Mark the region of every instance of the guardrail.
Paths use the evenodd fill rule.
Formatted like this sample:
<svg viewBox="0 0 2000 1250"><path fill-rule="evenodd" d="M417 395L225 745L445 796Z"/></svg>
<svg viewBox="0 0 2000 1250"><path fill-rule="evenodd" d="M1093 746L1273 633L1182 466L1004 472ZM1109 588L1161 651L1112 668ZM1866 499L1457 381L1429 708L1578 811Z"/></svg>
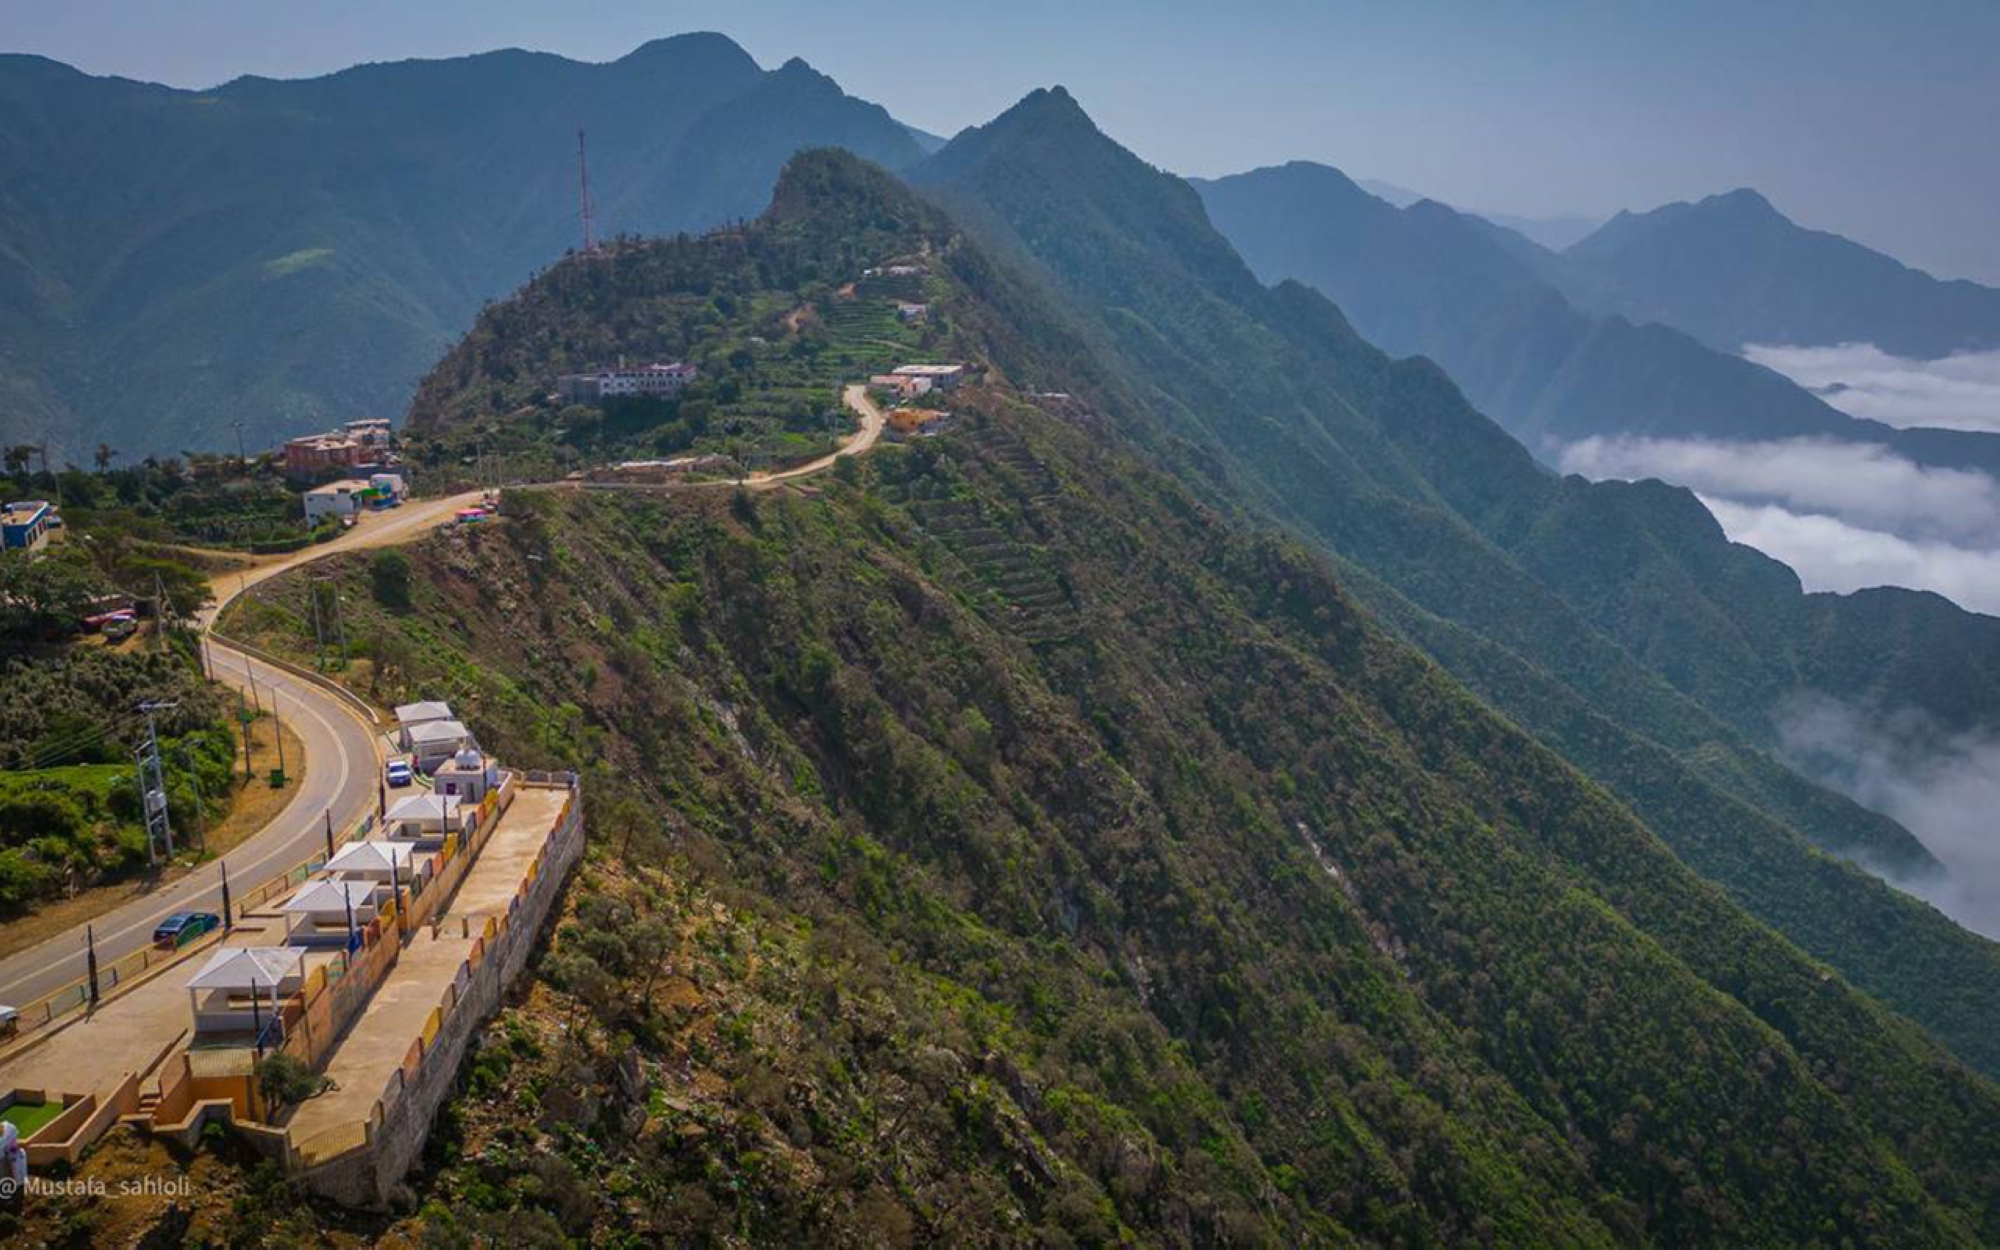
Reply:
<svg viewBox="0 0 2000 1250"><path fill-rule="evenodd" d="M347 704L372 726L379 728L384 724L376 709L359 695L320 673L248 643L233 638L212 627L207 632L208 639L226 649L234 651L324 689Z"/></svg>
<svg viewBox="0 0 2000 1250"><path fill-rule="evenodd" d="M146 946L99 967L99 998L100 1006L119 987L131 983L150 970L173 962L220 942L226 926L170 951ZM42 1031L89 1005L89 983L86 975L20 1007L12 1041ZM295 888L324 866L328 856L321 852L241 895L232 892L232 918L241 919L277 893ZM362 839L373 827L375 818L371 813L340 841ZM30 1047L22 1047L9 1053L9 1058Z"/></svg>

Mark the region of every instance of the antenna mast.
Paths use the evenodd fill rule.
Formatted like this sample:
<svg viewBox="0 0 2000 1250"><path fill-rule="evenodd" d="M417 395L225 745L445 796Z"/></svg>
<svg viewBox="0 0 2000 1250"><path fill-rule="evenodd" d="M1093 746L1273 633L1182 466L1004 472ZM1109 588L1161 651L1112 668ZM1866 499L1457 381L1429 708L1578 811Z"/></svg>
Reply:
<svg viewBox="0 0 2000 1250"><path fill-rule="evenodd" d="M587 253L594 251L593 222L592 209L588 185L587 162L584 130L579 129L577 133L577 145L579 169L580 212L583 235L583 250Z"/></svg>

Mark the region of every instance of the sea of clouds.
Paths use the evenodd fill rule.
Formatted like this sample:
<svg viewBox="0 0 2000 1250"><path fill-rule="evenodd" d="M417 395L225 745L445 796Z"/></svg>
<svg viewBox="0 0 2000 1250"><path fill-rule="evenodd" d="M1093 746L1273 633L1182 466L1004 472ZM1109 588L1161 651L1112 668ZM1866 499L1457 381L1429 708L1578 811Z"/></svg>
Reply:
<svg viewBox="0 0 2000 1250"><path fill-rule="evenodd" d="M1799 696L1778 710L1781 750L1800 771L1897 820L1917 836L1945 868L1944 874L1915 879L1890 879L1901 888L1922 897L1967 928L2000 940L2000 739L1983 733L1947 733L1922 714L1907 710L1881 714L1820 696Z"/></svg>
<svg viewBox="0 0 2000 1250"><path fill-rule="evenodd" d="M1752 546L1794 568L1808 590L1847 592L1878 586L1895 586L1939 592L1969 610L2000 616L2000 484L1983 472L1922 466L1882 446L1806 438L1752 442L1595 436L1562 448L1558 462L1562 470L1595 479L1659 479L1693 489L1733 540Z"/></svg>
<svg viewBox="0 0 2000 1250"><path fill-rule="evenodd" d="M1743 353L1749 360L1777 371L1847 414L1903 428L1919 426L2000 433L2000 351L1963 353L1936 360L1918 360L1891 355L1866 342L1827 347L1747 346Z"/></svg>

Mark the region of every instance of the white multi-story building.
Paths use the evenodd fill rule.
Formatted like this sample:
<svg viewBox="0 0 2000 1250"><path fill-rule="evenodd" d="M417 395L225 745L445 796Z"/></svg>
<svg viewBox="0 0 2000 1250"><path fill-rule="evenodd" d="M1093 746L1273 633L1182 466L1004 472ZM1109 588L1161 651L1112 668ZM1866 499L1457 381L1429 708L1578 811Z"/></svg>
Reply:
<svg viewBox="0 0 2000 1250"><path fill-rule="evenodd" d="M622 367L579 374L562 375L558 380L558 393L565 401L595 403L614 398L635 396L668 397L676 395L698 376L696 367L685 362L657 363L631 368Z"/></svg>

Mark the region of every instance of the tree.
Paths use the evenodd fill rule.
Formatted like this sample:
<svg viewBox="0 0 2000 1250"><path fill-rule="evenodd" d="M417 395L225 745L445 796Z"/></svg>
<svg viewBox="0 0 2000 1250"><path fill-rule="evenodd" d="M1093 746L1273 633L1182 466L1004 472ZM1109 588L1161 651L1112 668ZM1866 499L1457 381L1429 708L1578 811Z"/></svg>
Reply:
<svg viewBox="0 0 2000 1250"><path fill-rule="evenodd" d="M395 549L384 549L375 556L371 565L372 590L376 600L384 606L398 612L407 611L411 607L412 567L407 555Z"/></svg>
<svg viewBox="0 0 2000 1250"><path fill-rule="evenodd" d="M49 552L37 559L18 552L0 554L0 633L17 638L57 634L75 628L95 600L110 589L102 575L93 567L84 552L73 548Z"/></svg>
<svg viewBox="0 0 2000 1250"><path fill-rule="evenodd" d="M256 1064L256 1077L259 1089L265 1101L267 1118L275 1115L280 1109L303 1101L320 1093L326 1087L326 1079L313 1072L305 1062L291 1055L275 1052L265 1056Z"/></svg>
<svg viewBox="0 0 2000 1250"><path fill-rule="evenodd" d="M112 463L121 453L111 447L108 443L100 442L96 450L94 458L97 471L100 475L107 474Z"/></svg>
<svg viewBox="0 0 2000 1250"><path fill-rule="evenodd" d="M8 447L4 453L5 468L10 477L25 477L32 458L37 449L31 444L17 444Z"/></svg>

